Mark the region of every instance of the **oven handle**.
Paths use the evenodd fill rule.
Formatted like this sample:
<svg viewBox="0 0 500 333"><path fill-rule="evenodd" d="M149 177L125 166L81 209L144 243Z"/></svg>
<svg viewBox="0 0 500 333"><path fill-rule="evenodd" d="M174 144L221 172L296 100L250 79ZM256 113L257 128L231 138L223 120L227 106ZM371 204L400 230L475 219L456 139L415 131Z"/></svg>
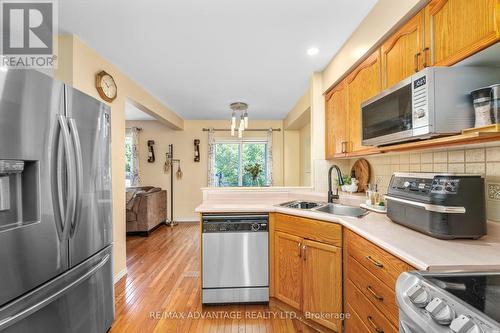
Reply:
<svg viewBox="0 0 500 333"><path fill-rule="evenodd" d="M418 202L410 200L394 197L386 195L385 199L403 203L417 207L422 208L428 211L442 213L458 214L462 214L466 213L465 207L449 206L436 205Z"/></svg>

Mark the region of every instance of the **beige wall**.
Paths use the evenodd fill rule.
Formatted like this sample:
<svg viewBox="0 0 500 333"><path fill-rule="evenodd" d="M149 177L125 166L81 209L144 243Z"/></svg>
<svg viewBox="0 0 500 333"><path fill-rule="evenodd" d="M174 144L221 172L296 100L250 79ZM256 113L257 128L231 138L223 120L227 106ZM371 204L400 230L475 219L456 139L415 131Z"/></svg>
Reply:
<svg viewBox="0 0 500 333"><path fill-rule="evenodd" d="M284 130L284 143L285 141L284 150L284 186L300 186L300 176L301 172L300 165L301 158L300 149L300 130Z"/></svg>
<svg viewBox="0 0 500 333"><path fill-rule="evenodd" d="M104 70L111 74L117 83L118 93L116 100L109 104L111 108L112 145L112 166L113 220L114 264L114 275L123 272L126 268L125 223L125 191L124 184L125 174L124 167L125 163L124 153L125 119L124 110L125 102L130 101L141 104L148 112L153 113L165 124L173 128L184 128L183 120L154 97L136 83L127 77L124 73L82 42L78 37L71 35L64 35L59 37L59 62L60 66L54 73L55 77L90 95L95 98L100 99L95 87L95 76L99 71Z"/></svg>
<svg viewBox="0 0 500 333"><path fill-rule="evenodd" d="M304 120L309 124L310 120L304 118L311 118L307 113L310 109L311 105L311 93L309 87L304 94L299 99L296 104L292 109L287 115L287 116L284 120L284 125L285 129L296 129L303 126Z"/></svg>
<svg viewBox="0 0 500 333"><path fill-rule="evenodd" d="M140 173L142 185L151 185L161 187L170 191L170 174L163 173L163 167L165 160L165 154L168 149L168 144L174 144L174 158L180 159L183 176L181 180L174 179L174 217L178 220L196 220L194 209L202 202L202 195L200 188L207 186L207 162L208 132L202 132L202 128L228 128L229 120L184 120L184 130L172 130L158 121L127 121L125 126L129 127L133 126L143 128L139 135L140 141L139 151L140 167ZM283 186L283 131L279 132L273 132L273 186ZM282 120L274 121L254 120L250 119L250 128L282 128ZM156 163L147 163L147 140L155 140L155 149ZM194 139L200 139L200 162L194 162ZM247 132L243 135L250 137L267 137L267 132ZM216 137L230 137L230 132L216 132ZM168 211L170 217L170 198Z"/></svg>
<svg viewBox="0 0 500 333"><path fill-rule="evenodd" d="M309 123L299 130L299 144L300 148L299 175L300 179L299 186L304 186L308 187L311 186L311 127Z"/></svg>

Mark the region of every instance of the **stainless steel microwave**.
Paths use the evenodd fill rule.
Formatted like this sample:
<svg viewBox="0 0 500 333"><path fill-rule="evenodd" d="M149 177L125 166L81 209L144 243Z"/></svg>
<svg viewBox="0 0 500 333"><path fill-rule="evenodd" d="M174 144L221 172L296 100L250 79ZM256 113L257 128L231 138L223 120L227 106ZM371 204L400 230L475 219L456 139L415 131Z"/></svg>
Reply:
<svg viewBox="0 0 500 333"><path fill-rule="evenodd" d="M456 67L428 67L378 94L361 104L362 132L362 144L380 146L400 142L458 133L463 129L474 127L474 114L472 102L469 92L476 88L500 82L500 67L488 67L458 66Z"/></svg>

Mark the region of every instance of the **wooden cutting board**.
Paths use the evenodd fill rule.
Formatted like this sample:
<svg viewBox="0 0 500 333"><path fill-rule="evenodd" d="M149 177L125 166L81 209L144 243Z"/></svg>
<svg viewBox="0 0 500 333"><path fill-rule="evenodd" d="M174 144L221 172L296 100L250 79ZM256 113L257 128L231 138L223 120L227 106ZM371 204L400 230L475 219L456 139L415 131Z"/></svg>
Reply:
<svg viewBox="0 0 500 333"><path fill-rule="evenodd" d="M364 192L367 190L371 175L370 166L367 160L365 159L358 159L353 165L351 169L351 176L354 172L355 178L359 181L358 188L358 192Z"/></svg>

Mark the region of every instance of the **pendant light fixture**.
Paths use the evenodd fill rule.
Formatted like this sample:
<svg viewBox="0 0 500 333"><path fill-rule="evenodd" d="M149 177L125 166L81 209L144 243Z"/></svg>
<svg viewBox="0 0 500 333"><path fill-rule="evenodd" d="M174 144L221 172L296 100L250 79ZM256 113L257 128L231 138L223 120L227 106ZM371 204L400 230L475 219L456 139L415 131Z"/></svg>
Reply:
<svg viewBox="0 0 500 333"><path fill-rule="evenodd" d="M231 136L235 136L236 126L238 131L238 138L242 138L244 130L248 128L249 121L248 118L248 104L241 102L230 103L230 109L232 110L231 125ZM239 122L237 127L237 114L239 114Z"/></svg>

